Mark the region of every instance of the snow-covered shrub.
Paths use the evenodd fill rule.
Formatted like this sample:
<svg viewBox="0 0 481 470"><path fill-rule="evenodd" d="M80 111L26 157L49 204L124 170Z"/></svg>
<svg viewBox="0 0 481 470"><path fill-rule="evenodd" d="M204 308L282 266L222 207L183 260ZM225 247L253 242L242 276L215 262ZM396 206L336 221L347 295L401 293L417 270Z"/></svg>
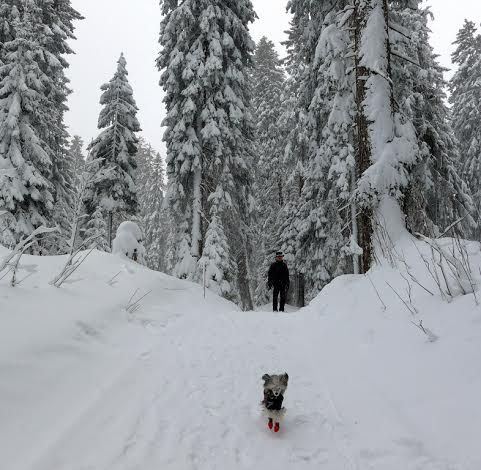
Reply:
<svg viewBox="0 0 481 470"><path fill-rule="evenodd" d="M126 221L121 223L116 232L116 237L113 241L113 253L123 255L140 263L144 264L145 254L145 249L142 243L142 233L140 227L134 222L130 221Z"/></svg>

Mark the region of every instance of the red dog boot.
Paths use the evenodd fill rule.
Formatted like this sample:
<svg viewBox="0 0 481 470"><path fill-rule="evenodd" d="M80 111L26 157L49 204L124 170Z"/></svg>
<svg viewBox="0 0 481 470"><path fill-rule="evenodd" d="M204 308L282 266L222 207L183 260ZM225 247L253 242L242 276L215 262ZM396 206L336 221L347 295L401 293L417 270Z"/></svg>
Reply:
<svg viewBox="0 0 481 470"><path fill-rule="evenodd" d="M272 431L273 426L273 422L272 418L269 418L268 425L269 429L271 429Z"/></svg>
<svg viewBox="0 0 481 470"><path fill-rule="evenodd" d="M277 432L275 433L279 432L280 428L280 424L277 422L276 421L274 428L274 432Z"/></svg>

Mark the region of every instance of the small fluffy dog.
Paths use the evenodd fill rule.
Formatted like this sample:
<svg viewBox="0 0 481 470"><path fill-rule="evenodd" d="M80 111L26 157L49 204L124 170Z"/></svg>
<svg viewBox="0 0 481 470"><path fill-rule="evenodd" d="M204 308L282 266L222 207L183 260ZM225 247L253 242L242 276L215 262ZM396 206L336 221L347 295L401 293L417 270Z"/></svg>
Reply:
<svg viewBox="0 0 481 470"><path fill-rule="evenodd" d="M280 375L271 375L267 374L263 375L262 380L264 380L264 398L261 404L263 406L263 410L268 419L268 428L277 433L280 429L280 423L285 413L285 408L282 406L284 397L288 384L288 380L289 378L287 373Z"/></svg>

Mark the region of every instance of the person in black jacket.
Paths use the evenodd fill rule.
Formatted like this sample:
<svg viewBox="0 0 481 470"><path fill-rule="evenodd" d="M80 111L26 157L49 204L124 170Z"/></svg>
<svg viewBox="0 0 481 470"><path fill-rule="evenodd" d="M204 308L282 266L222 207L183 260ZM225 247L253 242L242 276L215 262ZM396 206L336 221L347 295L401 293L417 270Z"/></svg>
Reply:
<svg viewBox="0 0 481 470"><path fill-rule="evenodd" d="M276 260L270 267L268 274L268 289L273 289L273 311L278 311L278 299L280 294L280 306L279 310L282 312L284 311L287 292L289 288L289 271L287 265L284 260L284 256L282 252L276 252Z"/></svg>

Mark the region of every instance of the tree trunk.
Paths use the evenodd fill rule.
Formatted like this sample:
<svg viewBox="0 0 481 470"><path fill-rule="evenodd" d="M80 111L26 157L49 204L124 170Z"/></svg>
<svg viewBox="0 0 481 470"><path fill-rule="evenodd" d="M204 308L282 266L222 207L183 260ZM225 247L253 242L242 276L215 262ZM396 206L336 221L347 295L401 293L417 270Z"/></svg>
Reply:
<svg viewBox="0 0 481 470"><path fill-rule="evenodd" d="M378 163L379 155L373 155L372 138L379 148L381 138L386 146L396 137L394 109L395 105L391 65L391 46L389 36L389 9L387 0L355 0L354 28L355 34L356 101L357 111L357 122L356 177L359 179L373 163ZM363 250L360 266L361 273L365 273L370 269L373 259L373 212L379 199L389 195L388 189L370 188L366 195L357 201L360 211L358 217L359 245ZM376 57L372 57L369 52L365 58L363 53L367 46L371 46L370 42L378 40L376 33L383 37L385 50ZM389 107L392 121L389 126L371 114L376 114L375 108L384 105ZM379 77L389 83L389 89L387 93L375 85L374 77ZM380 7L384 20L382 25L375 16ZM380 149L376 148L376 153L380 153ZM392 134L388 128L392 127Z"/></svg>
<svg viewBox="0 0 481 470"><path fill-rule="evenodd" d="M252 296L250 288L248 263L247 258L248 255L246 246L245 244L239 252L237 261L238 265L238 281L239 291L242 308L245 311L253 311L253 303Z"/></svg>
<svg viewBox="0 0 481 470"><path fill-rule="evenodd" d="M114 212L110 211L108 213L108 218L107 222L108 228L107 226L108 232L108 244L111 251L112 251L113 231L113 213Z"/></svg>
<svg viewBox="0 0 481 470"><path fill-rule="evenodd" d="M356 150L355 175L356 183L371 164L371 147L369 138L368 121L364 108L364 103L366 96L366 82L370 72L368 69L360 64L360 50L362 34L366 22L367 12L365 3L360 0L356 0L355 5L354 23L355 37L355 58L356 80L356 105L357 109L356 126L357 135ZM358 244L363 251L360 261L358 269L361 273L365 273L370 269L372 261L372 241L373 237L372 210L364 202L359 208L357 216L357 233Z"/></svg>
<svg viewBox="0 0 481 470"><path fill-rule="evenodd" d="M198 260L201 256L202 230L201 226L202 206L202 169L200 165L194 172L193 202L192 227L192 256Z"/></svg>
<svg viewBox="0 0 481 470"><path fill-rule="evenodd" d="M199 144L198 164L194 169L192 219L192 227L191 254L197 261L201 258L203 249L202 211L203 207L203 196L202 192L203 176L203 168L204 164L202 140L202 119L199 113L196 119L196 133Z"/></svg>
<svg viewBox="0 0 481 470"><path fill-rule="evenodd" d="M351 212L352 234L353 240L357 243L359 243L359 231L358 227L357 206L354 198L351 202ZM360 274L360 258L358 253L353 253L353 270L354 274ZM352 190L355 191L356 178L354 173L352 173Z"/></svg>

